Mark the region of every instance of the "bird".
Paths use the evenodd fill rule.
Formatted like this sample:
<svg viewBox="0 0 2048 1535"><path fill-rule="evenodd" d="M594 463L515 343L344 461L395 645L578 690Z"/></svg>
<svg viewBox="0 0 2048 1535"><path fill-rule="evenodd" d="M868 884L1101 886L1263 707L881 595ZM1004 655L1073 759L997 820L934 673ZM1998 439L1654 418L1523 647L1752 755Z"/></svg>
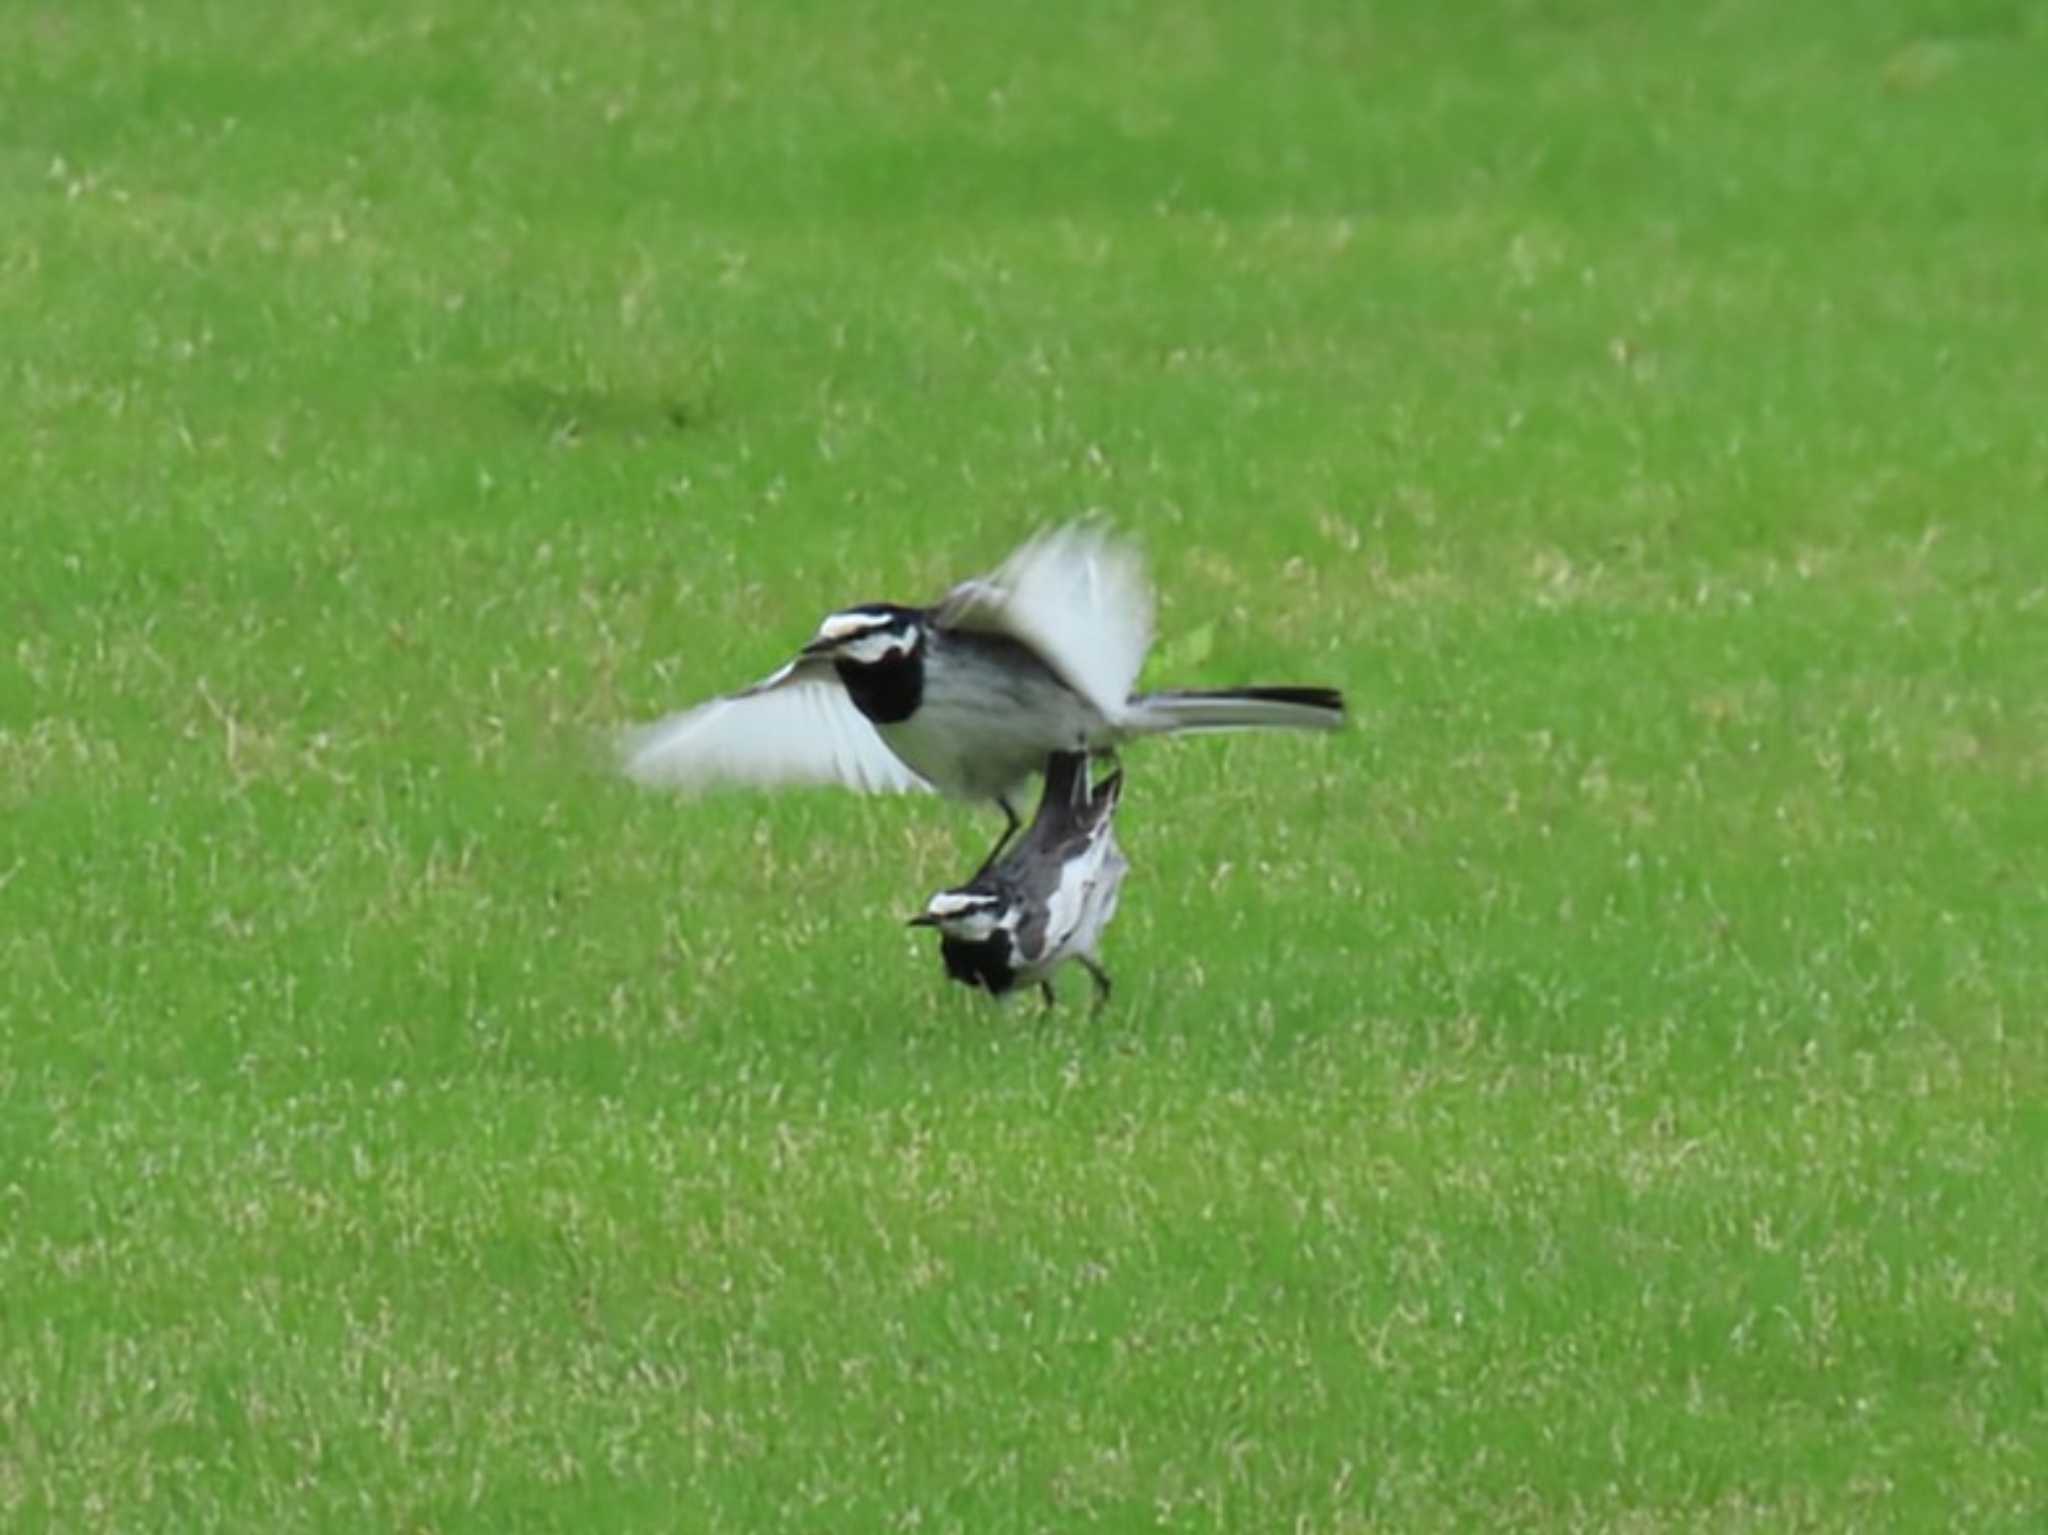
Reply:
<svg viewBox="0 0 2048 1535"><path fill-rule="evenodd" d="M869 601L829 614L793 659L755 685L625 732L620 742L622 771L644 785L691 789L723 784L837 784L868 793L934 791L956 798L995 803L1007 820L992 859L1019 829L1016 799L1054 753L1105 753L1138 736L1263 728L1335 730L1345 721L1344 697L1335 688L1296 686L1133 692L1153 634L1154 595L1136 548L1092 518L1033 536L986 577L963 581L928 607Z"/></svg>
<svg viewBox="0 0 2048 1535"><path fill-rule="evenodd" d="M966 884L935 893L910 924L939 930L941 957L949 978L1001 998L1019 986L1038 985L1047 1008L1056 1000L1050 977L1069 958L1087 969L1097 989L1096 1011L1109 1001L1113 983L1096 955L1102 934L1114 915L1129 866L1112 830L1125 776L1120 768L1089 789L1089 755L1069 751L1048 757L1044 790L1031 826L999 860L991 856Z"/></svg>

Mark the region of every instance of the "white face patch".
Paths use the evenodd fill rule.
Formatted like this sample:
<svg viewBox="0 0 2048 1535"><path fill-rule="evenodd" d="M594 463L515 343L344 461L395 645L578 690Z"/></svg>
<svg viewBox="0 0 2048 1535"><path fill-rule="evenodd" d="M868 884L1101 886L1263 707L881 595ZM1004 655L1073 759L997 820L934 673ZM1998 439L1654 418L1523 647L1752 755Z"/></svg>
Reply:
<svg viewBox="0 0 2048 1535"><path fill-rule="evenodd" d="M998 903L985 896L949 892L935 894L928 903L927 914L936 920L942 931L950 936L970 942L981 942L992 936L998 925L997 919Z"/></svg>
<svg viewBox="0 0 2048 1535"><path fill-rule="evenodd" d="M888 630L894 622L886 615L854 611L829 614L821 623L814 639L813 644L839 643L880 630Z"/></svg>
<svg viewBox="0 0 2048 1535"><path fill-rule="evenodd" d="M871 633L845 642L836 647L834 654L856 664L876 664L908 653L914 646L914 636L899 630L892 629Z"/></svg>
<svg viewBox="0 0 2048 1535"><path fill-rule="evenodd" d="M860 665L872 665L908 654L915 646L918 635L914 622L898 615L851 610L830 615L823 620L807 651Z"/></svg>

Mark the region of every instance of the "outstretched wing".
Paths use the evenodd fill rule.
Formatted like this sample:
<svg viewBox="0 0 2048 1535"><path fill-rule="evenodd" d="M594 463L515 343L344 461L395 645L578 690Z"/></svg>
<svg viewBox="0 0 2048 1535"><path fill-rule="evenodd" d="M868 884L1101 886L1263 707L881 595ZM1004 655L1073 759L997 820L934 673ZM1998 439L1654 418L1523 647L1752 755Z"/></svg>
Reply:
<svg viewBox="0 0 2048 1535"><path fill-rule="evenodd" d="M798 659L750 688L625 732L620 741L620 765L627 776L647 786L700 790L718 786L839 785L865 793L929 791L930 785L899 760L849 698L830 661Z"/></svg>
<svg viewBox="0 0 2048 1535"><path fill-rule="evenodd" d="M1039 535L1018 549L991 576L957 585L940 604L934 619L939 626L1004 634L1028 646L1065 682L1111 720L1123 714L1153 635L1153 595L1138 550L1094 523L1076 523Z"/></svg>

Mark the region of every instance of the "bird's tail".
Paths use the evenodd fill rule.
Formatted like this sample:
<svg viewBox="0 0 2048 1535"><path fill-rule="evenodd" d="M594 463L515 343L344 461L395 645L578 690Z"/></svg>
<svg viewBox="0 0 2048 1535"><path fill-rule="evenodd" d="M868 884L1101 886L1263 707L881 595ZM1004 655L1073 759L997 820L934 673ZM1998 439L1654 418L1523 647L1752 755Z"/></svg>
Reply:
<svg viewBox="0 0 2048 1535"><path fill-rule="evenodd" d="M1084 828L1093 826L1113 812L1121 792L1123 779L1120 768L1090 786L1090 755L1082 752L1054 752L1047 758L1045 787L1039 815L1056 817Z"/></svg>
<svg viewBox="0 0 2048 1535"><path fill-rule="evenodd" d="M1051 752L1046 761L1042 808L1064 807L1078 814L1089 803L1089 778L1087 753L1077 752Z"/></svg>
<svg viewBox="0 0 2048 1535"><path fill-rule="evenodd" d="M1172 733L1258 729L1335 730L1345 722L1343 695L1336 689L1319 687L1269 686L1207 691L1180 690L1134 695L1125 724L1140 733Z"/></svg>

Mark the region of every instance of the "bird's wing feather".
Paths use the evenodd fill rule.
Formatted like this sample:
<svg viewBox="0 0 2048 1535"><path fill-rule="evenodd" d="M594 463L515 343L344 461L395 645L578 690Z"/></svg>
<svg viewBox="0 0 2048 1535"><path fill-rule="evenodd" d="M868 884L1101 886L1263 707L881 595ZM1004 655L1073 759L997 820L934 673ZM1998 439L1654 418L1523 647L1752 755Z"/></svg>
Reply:
<svg viewBox="0 0 2048 1535"><path fill-rule="evenodd" d="M1112 845L1106 835L1091 838L1091 844L1083 854L1069 859L1060 866L1057 883L1047 896L1045 907L1045 937L1043 953L1048 954L1062 950L1074 940L1088 913L1091 894L1101 876L1105 854Z"/></svg>
<svg viewBox="0 0 2048 1535"><path fill-rule="evenodd" d="M1112 720L1123 714L1152 638L1153 596L1138 550L1091 522L1053 529L1024 544L987 577L961 583L940 603L935 620L940 626L1008 635L1030 647L1061 679Z"/></svg>
<svg viewBox="0 0 2048 1535"><path fill-rule="evenodd" d="M899 760L849 698L830 661L798 659L744 692L725 696L624 733L620 743L620 763L627 776L645 785L698 790L720 786L839 785L865 793L929 791L930 785Z"/></svg>

